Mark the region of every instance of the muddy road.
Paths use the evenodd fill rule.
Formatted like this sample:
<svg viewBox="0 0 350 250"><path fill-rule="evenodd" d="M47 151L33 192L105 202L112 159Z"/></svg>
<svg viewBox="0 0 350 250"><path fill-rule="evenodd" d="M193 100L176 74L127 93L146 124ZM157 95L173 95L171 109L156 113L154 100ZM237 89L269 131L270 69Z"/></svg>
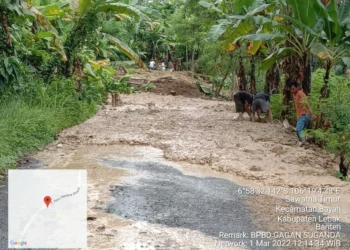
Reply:
<svg viewBox="0 0 350 250"><path fill-rule="evenodd" d="M246 195L238 193L238 189L243 187L272 188L341 187L341 192L339 206L341 211L332 215L341 217L341 239L344 247L323 249L350 249L348 241L350 237L350 185L331 176L337 168L337 158L314 146L307 149L296 147L296 135L291 131L286 131L280 123L268 124L252 124L249 120L238 122L232 121L235 116L233 103L214 100L208 100L178 96L163 96L150 93L122 96L123 104L119 107L104 106L95 116L78 126L63 131L56 141L34 156L48 169L88 169L88 241L89 249L172 249L306 249L303 247L284 248L270 246L263 248L249 244L250 238L243 239L247 244L239 244L242 239L224 239L220 233L230 233L262 231L280 232L299 231L315 232L315 223L276 223L276 206L296 206L285 201L285 195L278 193L263 195ZM302 206L334 206L327 202L302 203ZM307 249L320 249L316 247L308 247ZM297 215L289 212L289 216Z"/></svg>

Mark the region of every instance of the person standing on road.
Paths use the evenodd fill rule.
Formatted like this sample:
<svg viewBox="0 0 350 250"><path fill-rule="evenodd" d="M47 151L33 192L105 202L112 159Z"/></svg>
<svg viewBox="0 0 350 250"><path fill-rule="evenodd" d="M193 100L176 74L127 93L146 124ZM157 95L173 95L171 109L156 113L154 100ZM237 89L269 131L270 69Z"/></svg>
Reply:
<svg viewBox="0 0 350 250"><path fill-rule="evenodd" d="M162 71L162 61L158 61L157 64L157 70Z"/></svg>
<svg viewBox="0 0 350 250"><path fill-rule="evenodd" d="M174 65L172 61L169 61L168 64L169 71L172 72L174 71Z"/></svg>
<svg viewBox="0 0 350 250"><path fill-rule="evenodd" d="M152 58L149 64L149 69L154 70L155 68L155 62L153 58Z"/></svg>
<svg viewBox="0 0 350 250"><path fill-rule="evenodd" d="M251 118L252 119L251 115L250 106L253 102L253 96L249 93L245 91L238 91L233 95L233 99L235 103L236 108L236 112L239 113L239 116L235 118L235 120L242 121L244 112L247 112L248 114Z"/></svg>
<svg viewBox="0 0 350 250"><path fill-rule="evenodd" d="M292 81L287 84L288 88L289 86L290 91L293 96L294 103L295 105L297 118L296 131L299 140L298 143L299 146L305 144L306 140L304 133L305 127L306 129L310 120L313 120L313 114L309 103L308 102L306 94L303 91L298 88L299 86L297 82L296 81Z"/></svg>

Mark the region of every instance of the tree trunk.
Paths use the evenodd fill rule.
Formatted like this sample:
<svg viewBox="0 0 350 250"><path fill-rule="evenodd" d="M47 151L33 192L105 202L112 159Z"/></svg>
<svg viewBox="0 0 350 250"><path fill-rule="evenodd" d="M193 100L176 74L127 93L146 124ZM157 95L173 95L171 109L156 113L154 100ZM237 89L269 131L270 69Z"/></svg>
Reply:
<svg viewBox="0 0 350 250"><path fill-rule="evenodd" d="M118 92L113 92L111 93L112 101L112 107L115 107L120 105L121 103L121 101L120 96Z"/></svg>
<svg viewBox="0 0 350 250"><path fill-rule="evenodd" d="M186 43L186 66L187 72L189 70L188 57L188 47Z"/></svg>
<svg viewBox="0 0 350 250"><path fill-rule="evenodd" d="M215 94L220 95L220 93L225 84L225 80L226 80L229 74L231 69L229 68L231 67L229 67L226 72L222 80L221 81L221 85L220 83L218 90L217 88L217 93Z"/></svg>
<svg viewBox="0 0 350 250"><path fill-rule="evenodd" d="M285 84L283 92L284 97L283 100L283 106L281 114L281 119L288 119L290 123L295 124L294 116L291 111L293 110L292 96L288 87L287 83L291 81L295 81L299 83L300 87L305 87L304 91L308 92L309 92L311 83L310 82L311 78L308 72L310 69L308 66L308 62L309 54L306 54L301 57L295 53L284 58L282 65L282 69L285 74ZM289 36L285 44L287 48L288 47L293 47L293 42L296 43L295 39ZM291 7L288 7L287 12L286 10L286 15L292 15L293 11ZM285 25L290 27L293 24L289 21L286 21Z"/></svg>
<svg viewBox="0 0 350 250"><path fill-rule="evenodd" d="M328 59L326 66L326 72L324 78L324 86L321 88L320 93L320 100L322 99L329 98L330 92L329 86L329 82L331 66L331 62ZM323 126L325 122L324 115L324 113L320 111L320 104L317 105L318 114L316 124L316 129L322 128L325 126Z"/></svg>
<svg viewBox="0 0 350 250"><path fill-rule="evenodd" d="M73 70L74 82L75 88L77 92L82 92L83 89L82 85L83 75L83 67L82 63L79 59L75 58L73 64Z"/></svg>
<svg viewBox="0 0 350 250"><path fill-rule="evenodd" d="M349 164L346 164L345 158L345 154L344 152L340 154L340 161L339 170L341 174L345 177L347 177L349 168Z"/></svg>
<svg viewBox="0 0 350 250"><path fill-rule="evenodd" d="M236 74L234 68L232 68L232 72L231 85L231 91L233 94L233 92L236 88Z"/></svg>
<svg viewBox="0 0 350 250"><path fill-rule="evenodd" d="M310 95L309 94L311 91L311 65L309 61L310 56L307 54L303 56L304 69L303 67L304 72L302 80L302 88L306 95ZM307 126L307 129L312 129L313 127L313 121L310 120Z"/></svg>
<svg viewBox="0 0 350 250"><path fill-rule="evenodd" d="M280 81L280 74L279 69L277 63L276 63L267 71L266 76L266 80L265 85L264 92L270 94L279 93Z"/></svg>
<svg viewBox="0 0 350 250"><path fill-rule="evenodd" d="M5 15L7 14L5 9L0 8L1 23L0 24L0 31L2 31L2 34L0 34L1 42L0 48L0 52L2 51L6 53L7 55L12 54L12 46L11 35L10 31L11 29L9 25L7 16Z"/></svg>
<svg viewBox="0 0 350 250"><path fill-rule="evenodd" d="M36 34L38 29L37 21L35 18L34 21L33 20L31 30L33 34Z"/></svg>
<svg viewBox="0 0 350 250"><path fill-rule="evenodd" d="M175 44L173 51L174 58L173 56L174 62L173 60L174 66L174 71L177 71L177 66L178 68L177 63L177 59L178 61L176 54L176 46Z"/></svg>
<svg viewBox="0 0 350 250"><path fill-rule="evenodd" d="M239 89L242 90L246 91L247 89L247 81L246 77L245 70L243 63L243 59L241 55L239 59L240 60L239 65L240 63L240 67L238 75L239 81Z"/></svg>
<svg viewBox="0 0 350 250"><path fill-rule="evenodd" d="M171 61L172 61L172 57L170 51L168 49L168 54L167 52L168 56L167 60L168 58L168 62Z"/></svg>
<svg viewBox="0 0 350 250"><path fill-rule="evenodd" d="M256 94L256 86L255 71L254 56L252 56L251 61L251 68L250 81L251 79L250 88L250 93L254 95Z"/></svg>
<svg viewBox="0 0 350 250"><path fill-rule="evenodd" d="M194 61L195 57L195 49L193 48L192 54L192 58L191 61L192 59L191 64L191 71L193 71L194 73L195 69L195 59Z"/></svg>
<svg viewBox="0 0 350 250"><path fill-rule="evenodd" d="M328 98L330 94L329 83L330 74L331 68L331 62L332 61L328 60L326 66L326 72L324 78L324 85L321 89L321 98Z"/></svg>
<svg viewBox="0 0 350 250"><path fill-rule="evenodd" d="M152 59L156 60L156 46L154 41L152 41Z"/></svg>
<svg viewBox="0 0 350 250"><path fill-rule="evenodd" d="M8 47L11 47L11 40L10 29L7 18L6 13L6 12L4 9L2 12L2 24L5 35L6 34L5 38L5 42Z"/></svg>
<svg viewBox="0 0 350 250"><path fill-rule="evenodd" d="M234 66L233 66L232 67L232 72L231 87L231 98L233 98L234 91L237 89L236 86L237 83L238 85L238 82ZM232 51L230 55L231 59L231 64L233 65L234 56L233 58L233 54Z"/></svg>
<svg viewBox="0 0 350 250"><path fill-rule="evenodd" d="M303 58L303 69L302 84L302 88L305 94L308 95L311 91L311 67L309 61L309 55L307 54L305 54Z"/></svg>

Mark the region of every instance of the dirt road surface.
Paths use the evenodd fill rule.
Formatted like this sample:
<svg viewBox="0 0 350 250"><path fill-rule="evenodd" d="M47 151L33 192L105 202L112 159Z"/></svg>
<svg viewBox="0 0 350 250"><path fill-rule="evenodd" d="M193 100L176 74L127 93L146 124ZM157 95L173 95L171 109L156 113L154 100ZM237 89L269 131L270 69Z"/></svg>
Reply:
<svg viewBox="0 0 350 250"><path fill-rule="evenodd" d="M237 192L240 187L263 188L285 188L340 187L341 191L339 204L340 211L331 215L340 217L342 247L322 249L350 249L349 241L350 237L350 184L341 181L332 176L337 169L337 159L323 150L312 146L306 149L296 146L296 136L293 131L287 130L277 121L272 124L251 123L247 116L245 121L234 121L235 114L233 102L147 93L122 96L122 105L118 107L105 106L93 117L82 124L63 131L55 142L33 157L45 164L45 168L64 169L88 169L88 201L89 249L187 249L321 249L316 247L295 246L290 248L268 246L264 247L238 245L238 240L234 241L237 245L226 247L227 241L220 237L220 233L264 231L279 232L304 231L315 232L315 225L311 223L276 223L276 206L297 206L285 201L286 194L270 192L263 195L244 195ZM335 206L332 202L301 203L301 206ZM297 213L287 213L291 216L301 216ZM313 197L321 197L314 193Z"/></svg>

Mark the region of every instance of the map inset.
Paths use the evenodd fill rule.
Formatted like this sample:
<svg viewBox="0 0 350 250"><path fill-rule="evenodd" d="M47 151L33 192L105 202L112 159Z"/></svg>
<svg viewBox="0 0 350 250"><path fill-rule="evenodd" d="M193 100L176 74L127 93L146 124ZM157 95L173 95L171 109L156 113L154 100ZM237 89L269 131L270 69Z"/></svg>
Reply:
<svg viewBox="0 0 350 250"><path fill-rule="evenodd" d="M9 187L8 198L9 227L8 248L87 248L87 170L9 170Z"/></svg>

